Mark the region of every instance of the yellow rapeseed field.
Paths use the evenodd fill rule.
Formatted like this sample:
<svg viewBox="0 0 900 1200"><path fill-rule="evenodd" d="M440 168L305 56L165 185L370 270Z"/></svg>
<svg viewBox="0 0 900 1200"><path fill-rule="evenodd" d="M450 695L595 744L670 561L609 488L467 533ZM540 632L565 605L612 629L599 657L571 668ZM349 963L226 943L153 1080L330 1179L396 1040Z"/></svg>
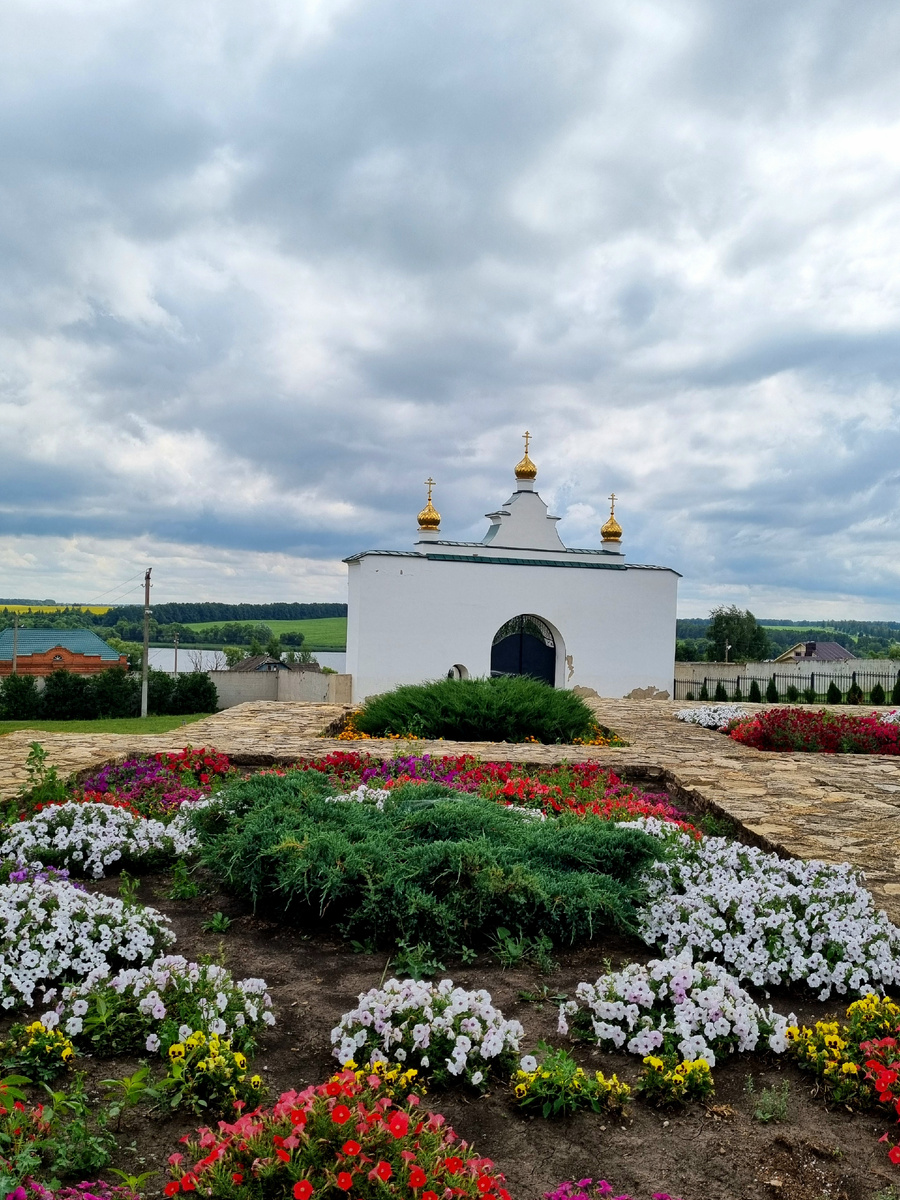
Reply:
<svg viewBox="0 0 900 1200"><path fill-rule="evenodd" d="M0 607L0 611L24 613L22 612L54 612L65 611L66 609L90 612L97 615L109 612L109 606L75 605L41 605L5 604Z"/></svg>

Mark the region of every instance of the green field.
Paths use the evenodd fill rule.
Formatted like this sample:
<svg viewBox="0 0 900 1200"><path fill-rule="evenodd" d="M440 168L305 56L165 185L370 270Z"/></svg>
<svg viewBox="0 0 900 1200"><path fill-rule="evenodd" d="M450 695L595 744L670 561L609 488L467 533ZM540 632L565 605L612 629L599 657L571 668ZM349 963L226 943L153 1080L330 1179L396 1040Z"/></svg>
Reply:
<svg viewBox="0 0 900 1200"><path fill-rule="evenodd" d="M0 736L20 730L33 730L43 732L76 733L99 733L150 734L165 733L200 720L211 714L197 714L182 716L150 716L146 718L105 719L78 721L0 721Z"/></svg>
<svg viewBox="0 0 900 1200"><path fill-rule="evenodd" d="M252 623L266 624L278 636L290 632L302 632L305 638L304 647L313 651L344 651L346 647L346 639L347 617L331 617L302 620L266 620ZM210 627L211 622L201 622L188 625L192 630L202 630Z"/></svg>

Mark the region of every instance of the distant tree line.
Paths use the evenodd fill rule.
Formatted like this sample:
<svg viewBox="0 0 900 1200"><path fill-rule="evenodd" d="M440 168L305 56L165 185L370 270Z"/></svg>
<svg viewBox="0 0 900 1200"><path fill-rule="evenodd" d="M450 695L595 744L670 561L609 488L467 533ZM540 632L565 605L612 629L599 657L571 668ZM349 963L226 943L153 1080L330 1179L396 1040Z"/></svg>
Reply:
<svg viewBox="0 0 900 1200"><path fill-rule="evenodd" d="M341 603L296 603L278 602L266 604L231 604L215 602L181 603L152 604L153 615L160 624L176 624L238 622L259 622L269 620L302 620L333 617L346 617L348 605ZM123 605L93 617L92 624L110 626L115 625L118 620L143 621L143 609L142 605Z"/></svg>
<svg viewBox="0 0 900 1200"><path fill-rule="evenodd" d="M793 621L788 628L772 628L772 624L785 625L789 622L770 619L757 620L749 610L743 612L733 605L715 608L708 618L687 618L676 621L676 661L724 661L726 640L730 645L728 661L764 661L777 657L801 641L833 641L843 646L860 658L900 658L900 622L829 621L815 625Z"/></svg>
<svg viewBox="0 0 900 1200"><path fill-rule="evenodd" d="M265 648L274 645L272 629L261 620L300 620L346 616L347 605L334 603L280 603L253 605L229 605L209 602L196 604L161 604L153 607L149 623L150 642L171 645L177 635L180 645L227 645ZM107 642L140 643L143 639L143 606L129 605L112 608L105 613L97 614L73 607L53 612L24 612L15 614L7 608L0 608L0 632L13 626L16 614L20 628L93 629ZM282 633L278 639L281 647L298 650L304 645L304 634L299 631ZM186 623L209 619L221 621L197 630L189 628ZM225 615L215 618L217 612Z"/></svg>

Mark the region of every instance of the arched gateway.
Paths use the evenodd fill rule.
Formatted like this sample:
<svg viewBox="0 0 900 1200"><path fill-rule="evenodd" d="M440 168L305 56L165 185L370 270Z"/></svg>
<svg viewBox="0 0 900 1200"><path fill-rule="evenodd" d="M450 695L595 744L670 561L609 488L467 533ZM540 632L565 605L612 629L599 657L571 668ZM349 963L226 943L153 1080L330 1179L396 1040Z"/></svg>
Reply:
<svg viewBox="0 0 900 1200"><path fill-rule="evenodd" d="M552 631L542 619L532 614L521 614L504 623L494 636L491 653L491 676L508 675L528 675L542 680L554 687L556 676L556 642Z"/></svg>

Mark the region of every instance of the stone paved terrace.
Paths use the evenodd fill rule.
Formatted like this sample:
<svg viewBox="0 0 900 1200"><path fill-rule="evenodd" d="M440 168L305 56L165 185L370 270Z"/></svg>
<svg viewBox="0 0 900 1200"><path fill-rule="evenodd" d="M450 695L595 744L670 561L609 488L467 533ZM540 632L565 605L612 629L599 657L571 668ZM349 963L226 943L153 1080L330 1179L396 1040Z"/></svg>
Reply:
<svg viewBox="0 0 900 1200"><path fill-rule="evenodd" d="M535 762L595 760L639 782L664 785L674 797L726 815L742 825L754 842L787 855L839 862L847 860L862 868L879 903L900 924L900 759L890 757L766 754L738 745L720 734L676 721L673 714L687 705L669 701L597 700L590 701L600 721L621 734L630 744L621 749L481 743L416 743L417 752L478 754L487 759ZM62 774L78 771L138 752L179 749L186 744L214 746L242 764L288 762L301 755L322 754L355 746L382 757L409 750L407 744L394 741L343 743L316 735L344 710L335 706L259 702L241 705L168 734L149 736L104 734L84 735L22 731L0 738L0 799L15 794L25 778L25 762L30 742L39 739Z"/></svg>

